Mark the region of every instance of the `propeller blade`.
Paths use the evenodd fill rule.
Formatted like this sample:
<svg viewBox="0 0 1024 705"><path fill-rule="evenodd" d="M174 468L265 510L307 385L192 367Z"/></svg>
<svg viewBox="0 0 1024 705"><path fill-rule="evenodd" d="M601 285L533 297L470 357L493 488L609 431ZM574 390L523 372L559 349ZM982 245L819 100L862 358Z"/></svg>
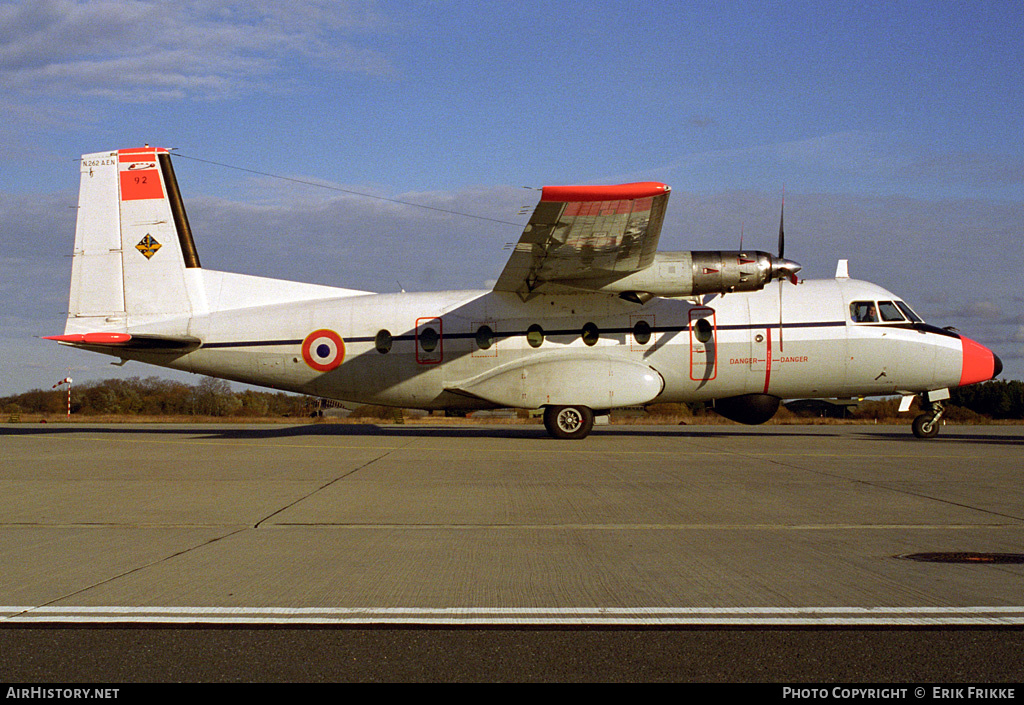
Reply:
<svg viewBox="0 0 1024 705"><path fill-rule="evenodd" d="M782 206L780 210L780 218L778 236L778 255L772 257L772 278L786 278L796 285L797 281L796 274L802 269L801 265L790 260L785 259L784 254L785 243L784 224L784 192Z"/></svg>
<svg viewBox="0 0 1024 705"><path fill-rule="evenodd" d="M779 348L780 354L783 350L783 278L778 280L779 284Z"/></svg>
<svg viewBox="0 0 1024 705"><path fill-rule="evenodd" d="M780 220L778 236L778 255L779 259L783 259L784 257L784 194L783 196L782 207L780 211Z"/></svg>
<svg viewBox="0 0 1024 705"><path fill-rule="evenodd" d="M785 263L781 268L795 284L796 282L796 271L799 271L800 266L789 262L784 259L784 188L783 193L782 204L780 210L780 219L778 237L778 257L780 264ZM783 349L783 277L779 276L779 349L781 353Z"/></svg>

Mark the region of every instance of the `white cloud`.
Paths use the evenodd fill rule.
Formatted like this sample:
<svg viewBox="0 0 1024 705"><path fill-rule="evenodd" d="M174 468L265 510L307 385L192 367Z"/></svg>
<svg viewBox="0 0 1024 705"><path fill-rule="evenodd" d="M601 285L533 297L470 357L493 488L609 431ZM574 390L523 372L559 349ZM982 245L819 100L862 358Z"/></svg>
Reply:
<svg viewBox="0 0 1024 705"><path fill-rule="evenodd" d="M316 0L259 3L237 2L155 2L151 0L101 1L44 0L40 2L0 5L0 78L8 90L24 95L89 95L127 101L187 98L217 98L281 85L289 62L315 62L318 72L349 72L377 75L391 71L387 57L376 48L362 44L362 36L380 31L386 24L370 2L339 3Z"/></svg>
<svg viewBox="0 0 1024 705"><path fill-rule="evenodd" d="M853 130L822 135L792 141L688 154L658 170L665 175L697 175L713 185L721 174L734 183L737 173L753 188L765 188L775 184L805 191L879 194L886 193L904 193L929 198L964 195L1020 200L1020 188L1024 183L1024 160L1017 155L970 151L939 145L916 143L901 135Z"/></svg>
<svg viewBox="0 0 1024 705"><path fill-rule="evenodd" d="M521 190L508 187L463 190L459 192L396 194L385 200L320 191L261 180L255 189L260 195L260 203L198 197L189 201L189 217L205 267L375 291L396 291L399 281L410 291L477 288L481 279L497 276L507 256L501 246L520 237L521 227L456 215L465 214L525 223L526 219L515 215L520 204ZM369 188L352 187L360 192L373 192Z"/></svg>

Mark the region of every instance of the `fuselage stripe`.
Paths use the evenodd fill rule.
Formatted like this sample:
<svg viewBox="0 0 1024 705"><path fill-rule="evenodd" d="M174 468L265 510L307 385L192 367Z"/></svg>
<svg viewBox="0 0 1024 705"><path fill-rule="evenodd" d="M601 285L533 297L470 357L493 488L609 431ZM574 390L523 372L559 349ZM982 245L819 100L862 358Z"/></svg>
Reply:
<svg viewBox="0 0 1024 705"><path fill-rule="evenodd" d="M303 339L280 339L276 340L257 340L204 343L202 347L206 349L287 346L303 344ZM827 321L823 322L786 323L787 327L802 328L846 327L845 321ZM770 324L731 324L717 326L717 331L730 330L755 330L767 328L770 336ZM545 330L544 336L577 336L581 334L581 328ZM676 333L688 331L689 325L679 326L657 326L651 328L652 333ZM497 339L506 339L527 336L527 330L517 331L495 332L493 336ZM630 334L634 331L631 327L606 328L600 331L602 335ZM366 343L375 341L373 336L345 336L346 343ZM463 333L450 333L443 336L447 339L475 339L476 331ZM414 341L416 336L412 333L392 336L393 341ZM770 366L770 337L769 338L769 368Z"/></svg>

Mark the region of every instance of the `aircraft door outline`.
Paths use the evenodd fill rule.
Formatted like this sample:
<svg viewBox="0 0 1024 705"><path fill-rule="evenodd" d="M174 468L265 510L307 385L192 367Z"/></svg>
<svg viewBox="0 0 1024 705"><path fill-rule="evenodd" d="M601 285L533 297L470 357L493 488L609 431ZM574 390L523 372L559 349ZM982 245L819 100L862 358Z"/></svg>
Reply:
<svg viewBox="0 0 1024 705"><path fill-rule="evenodd" d="M498 358L498 339L496 331L497 324L494 320L473 322L472 327L473 339L471 357L476 358Z"/></svg>
<svg viewBox="0 0 1024 705"><path fill-rule="evenodd" d="M422 317L416 319L415 334L415 352L416 362L423 365L438 364L443 361L443 336L442 319L435 317Z"/></svg>
<svg viewBox="0 0 1024 705"><path fill-rule="evenodd" d="M750 354L749 367L752 372L766 372L770 369L773 343L772 338L772 327L769 325L758 327L752 327L750 331Z"/></svg>
<svg viewBox="0 0 1024 705"><path fill-rule="evenodd" d="M630 330L627 334L631 352L647 352L655 347L659 336L656 331L655 314L631 314L629 318L630 324Z"/></svg>
<svg viewBox="0 0 1024 705"><path fill-rule="evenodd" d="M717 328L716 313L714 309L707 307L696 307L689 310L690 374L690 380L706 383L714 380L717 376Z"/></svg>

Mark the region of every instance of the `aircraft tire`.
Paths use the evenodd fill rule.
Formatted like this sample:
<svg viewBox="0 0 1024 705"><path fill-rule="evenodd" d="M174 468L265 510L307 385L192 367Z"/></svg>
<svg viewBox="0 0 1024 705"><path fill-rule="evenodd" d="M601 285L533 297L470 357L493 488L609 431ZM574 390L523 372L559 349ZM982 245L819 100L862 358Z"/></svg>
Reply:
<svg viewBox="0 0 1024 705"><path fill-rule="evenodd" d="M913 434L917 437L922 439L933 438L939 433L939 423L936 421L932 421L933 415L925 413L917 416L912 423Z"/></svg>
<svg viewBox="0 0 1024 705"><path fill-rule="evenodd" d="M587 406L546 406L544 412L544 423L549 434L555 438L566 440L582 439L588 435L594 426L594 412Z"/></svg>

